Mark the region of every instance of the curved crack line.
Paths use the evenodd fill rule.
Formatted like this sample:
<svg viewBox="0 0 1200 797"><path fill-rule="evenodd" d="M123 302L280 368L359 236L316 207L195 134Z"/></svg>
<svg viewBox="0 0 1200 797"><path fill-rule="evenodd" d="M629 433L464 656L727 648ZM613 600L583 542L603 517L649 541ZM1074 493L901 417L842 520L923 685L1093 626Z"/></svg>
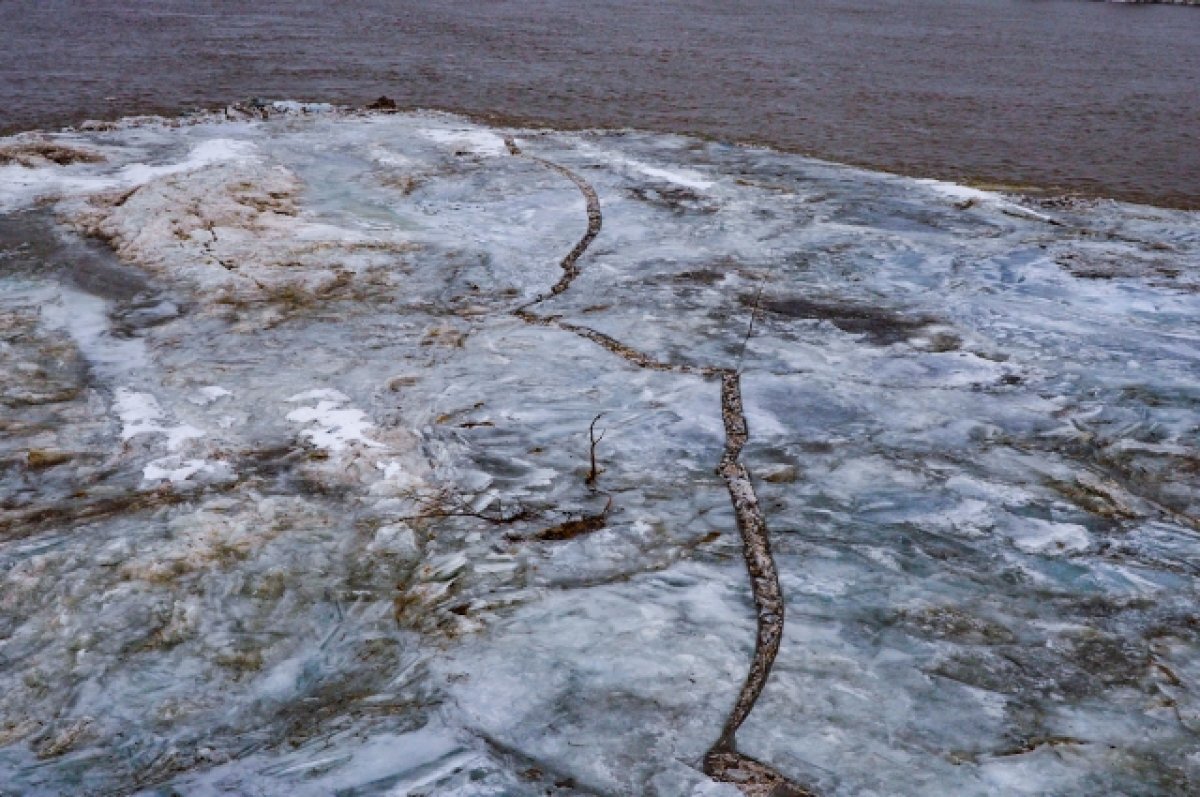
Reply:
<svg viewBox="0 0 1200 797"><path fill-rule="evenodd" d="M784 621L784 603L778 574L770 547L768 531L747 468L740 461L740 453L748 439L748 429L743 410L739 375L727 371L721 375L721 399L723 420L726 433L726 444L718 469L730 494L743 547L758 618L755 651L743 688L713 751L733 750L735 733L748 716L765 685L780 646Z"/></svg>
<svg viewBox="0 0 1200 797"><path fill-rule="evenodd" d="M602 215L597 193L587 181L562 165L522 153L514 138L505 137L505 145L512 156L525 157L566 177L579 188L586 201L588 224L585 234L560 263L564 273L551 289L513 311L518 318L531 325L554 326L594 342L639 368L720 378L722 416L726 441L717 471L726 484L734 510L756 609L756 645L746 679L716 743L704 754L703 771L715 780L732 783L748 797L816 797L816 793L792 782L773 768L736 750L736 733L749 715L767 682L780 646L784 624L784 602L777 568L770 548L769 533L747 468L739 459L749 435L741 396L740 371L726 368L670 363L649 356L600 331L565 321L556 316L539 316L529 308L566 291L580 272L578 261L601 231Z"/></svg>
<svg viewBox="0 0 1200 797"><path fill-rule="evenodd" d="M585 199L588 224L584 235L560 263L563 274L551 288L549 294L538 294L536 298L521 307L518 312L566 291L572 282L580 273L577 262L601 231L603 220L598 195L590 184L570 170L558 164L533 156L523 156L564 176L576 185ZM512 138L507 136L505 142L511 154L519 157L524 155Z"/></svg>

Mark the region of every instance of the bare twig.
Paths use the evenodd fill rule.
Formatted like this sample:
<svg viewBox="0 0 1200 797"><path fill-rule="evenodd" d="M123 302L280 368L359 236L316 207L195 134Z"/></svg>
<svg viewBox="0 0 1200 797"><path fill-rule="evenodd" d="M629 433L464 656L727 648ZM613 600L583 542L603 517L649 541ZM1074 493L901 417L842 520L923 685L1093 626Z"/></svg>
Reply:
<svg viewBox="0 0 1200 797"><path fill-rule="evenodd" d="M741 366L743 357L749 341L752 336L756 319L760 310L760 301L764 286L764 282L761 279L759 284L752 307L750 319L746 334L741 344L736 361L736 369L737 373L741 374Z"/></svg>
<svg viewBox="0 0 1200 797"><path fill-rule="evenodd" d="M422 495L412 490L406 497L417 505L417 514L391 518L397 521L413 521L433 518L468 517L479 519L494 525L510 524L534 518L539 514L518 502L515 510L505 513L502 502L496 511L477 510L462 496L447 489L442 489L431 494Z"/></svg>
<svg viewBox="0 0 1200 797"><path fill-rule="evenodd" d="M606 414L602 412L594 417L589 426L590 454L590 468L586 483L588 487L595 489L596 482L601 471L598 469L596 455L597 446L603 439L605 433L603 430L597 438L595 431L595 426L598 420Z"/></svg>

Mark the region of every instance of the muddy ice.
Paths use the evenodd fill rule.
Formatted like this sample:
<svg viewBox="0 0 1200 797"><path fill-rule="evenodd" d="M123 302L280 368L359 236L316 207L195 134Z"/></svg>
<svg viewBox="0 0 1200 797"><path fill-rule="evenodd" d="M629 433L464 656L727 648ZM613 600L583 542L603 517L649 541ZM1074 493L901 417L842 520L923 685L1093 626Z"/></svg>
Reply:
<svg viewBox="0 0 1200 797"><path fill-rule="evenodd" d="M576 794L727 795L766 793L747 771L710 778L704 762L732 711L755 652L756 607L730 492L716 470L727 444L720 373L738 375L749 435L741 455L767 527L787 613L781 645L765 689L737 734L737 749L801 789L822 795L1192 793L1200 788L1200 571L1200 216L1099 200L1029 198L858 170L761 149L641 133L499 130L432 113L371 115L286 103L179 120L140 119L0 142L0 794ZM569 288L551 291L590 225L584 184L596 194L604 225L579 253ZM589 426L600 413L596 481L589 483Z"/></svg>

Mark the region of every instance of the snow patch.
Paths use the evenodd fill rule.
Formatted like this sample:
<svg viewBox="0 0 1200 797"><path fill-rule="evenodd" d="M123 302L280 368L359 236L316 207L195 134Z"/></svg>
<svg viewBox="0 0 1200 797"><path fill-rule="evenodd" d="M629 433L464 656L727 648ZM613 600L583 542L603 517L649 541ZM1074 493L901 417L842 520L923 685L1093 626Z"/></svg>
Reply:
<svg viewBox="0 0 1200 797"><path fill-rule="evenodd" d="M201 438L206 435L205 430L186 424L171 426L162 424L164 413L156 398L152 394L136 392L123 387L116 390L113 408L123 424L122 439L127 440L142 434L162 434L166 436L169 450L177 450L189 439Z"/></svg>
<svg viewBox="0 0 1200 797"><path fill-rule="evenodd" d="M200 406L206 406L215 402L224 397L228 397L234 395L231 391L223 387L210 385L202 387L198 390L196 395L190 398L189 401Z"/></svg>
<svg viewBox="0 0 1200 797"><path fill-rule="evenodd" d="M381 443L368 438L364 432L373 426L362 410L342 406L351 400L346 395L331 389L315 389L291 396L288 402L306 402L316 400L316 406L298 408L288 413L286 419L310 426L301 433L316 446L331 451L341 451L354 442L370 447L384 447Z"/></svg>
<svg viewBox="0 0 1200 797"><path fill-rule="evenodd" d="M1010 215L1051 223L1058 223L1052 217L1032 210L1009 200L997 192L987 191L955 183L929 178L913 179L914 184L924 186L966 207L977 204L989 204Z"/></svg>
<svg viewBox="0 0 1200 797"><path fill-rule="evenodd" d="M422 136L446 148L456 151L464 151L483 156L500 156L508 153L504 138L489 131L477 128L426 128L416 131Z"/></svg>
<svg viewBox="0 0 1200 797"><path fill-rule="evenodd" d="M183 160L177 163L162 165L132 164L120 169L115 178L119 185L130 187L143 184L162 177L196 170L212 165L228 161L243 161L253 159L257 147L251 142L242 140L218 138L202 142L196 145Z"/></svg>
<svg viewBox="0 0 1200 797"><path fill-rule="evenodd" d="M165 457L150 462L143 469L143 479L148 482L167 481L174 483L180 483L190 481L195 476L202 474L208 474L216 476L227 475L229 471L228 464L201 459L191 459L183 460L178 457Z"/></svg>
<svg viewBox="0 0 1200 797"><path fill-rule="evenodd" d="M715 182L699 171L682 167L668 168L659 167L629 156L603 151L591 146L585 146L580 148L597 154L612 165L636 172L651 178L699 191L706 191L714 186Z"/></svg>

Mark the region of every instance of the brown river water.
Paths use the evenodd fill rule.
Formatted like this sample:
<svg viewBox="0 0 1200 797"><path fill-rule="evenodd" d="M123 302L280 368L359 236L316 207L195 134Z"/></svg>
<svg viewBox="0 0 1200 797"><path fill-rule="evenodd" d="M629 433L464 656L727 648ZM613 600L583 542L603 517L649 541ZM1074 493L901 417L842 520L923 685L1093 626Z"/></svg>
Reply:
<svg viewBox="0 0 1200 797"><path fill-rule="evenodd" d="M909 174L1109 196L1200 209L1200 8L1058 0L653 0L472 0L369 0L341 3L271 0L257 2L0 0L0 132L149 112L171 113L256 97L359 103L387 94L404 107L438 108L514 122L562 127L632 127L746 141Z"/></svg>

